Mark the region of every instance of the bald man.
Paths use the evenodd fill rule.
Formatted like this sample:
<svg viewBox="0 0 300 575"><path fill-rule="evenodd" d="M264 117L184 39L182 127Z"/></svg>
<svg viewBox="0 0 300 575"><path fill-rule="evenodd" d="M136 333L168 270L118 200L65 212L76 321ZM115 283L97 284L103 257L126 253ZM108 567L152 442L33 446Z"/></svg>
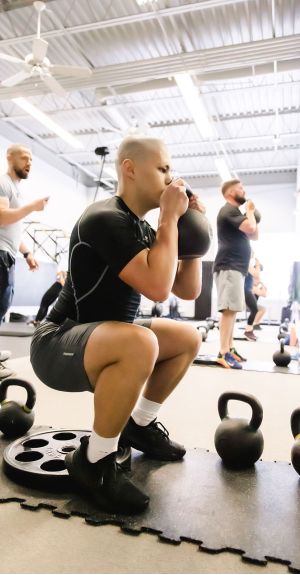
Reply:
<svg viewBox="0 0 300 575"><path fill-rule="evenodd" d="M21 239L22 233L22 219L34 211L38 211L43 210L47 202L47 198L43 198L22 206L20 203L20 193L19 184L22 179L27 179L30 172L32 160L31 151L26 147L20 144L14 144L8 148L7 153L8 172L0 177L0 323L2 322L5 315L11 304L14 291L14 280L15 260L17 252L20 251L26 259L29 269L34 271L38 266L36 261L25 244ZM6 368L0 364L0 379L9 375Z"/></svg>
<svg viewBox="0 0 300 575"><path fill-rule="evenodd" d="M190 325L163 318L135 319L142 294L152 301L164 301L171 292L184 299L195 299L201 291L201 263L198 258L178 262L178 219L190 207L203 212L203 206L194 195L189 201L185 192L185 184L182 179L172 180L170 173L170 159L168 150L161 140L131 137L124 140L120 146L116 163L119 183L116 196L93 204L86 209L72 231L69 252L69 271L65 285L47 320L38 327L33 337L31 349L31 362L38 377L51 388L68 392L91 391L94 395L94 423L91 435L83 438L80 447L66 457L66 466L73 480L101 509L124 513L142 512L147 506L150 499L123 474L116 463L117 446L131 446L152 458L165 461L179 461L185 454L184 447L171 440L165 427L157 421L158 410L183 377L198 352L200 345L199 332ZM156 233L144 219L147 211L160 207L158 228Z"/></svg>

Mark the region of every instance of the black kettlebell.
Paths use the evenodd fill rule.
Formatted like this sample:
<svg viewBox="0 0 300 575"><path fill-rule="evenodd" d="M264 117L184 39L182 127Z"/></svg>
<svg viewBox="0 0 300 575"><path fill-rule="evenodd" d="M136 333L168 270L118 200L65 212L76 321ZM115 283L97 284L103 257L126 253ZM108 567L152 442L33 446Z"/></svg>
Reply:
<svg viewBox="0 0 300 575"><path fill-rule="evenodd" d="M215 320L213 318L207 317L209 318L206 318L207 325L210 330L214 329L215 325Z"/></svg>
<svg viewBox="0 0 300 575"><path fill-rule="evenodd" d="M256 207L254 211L254 216L257 224L259 224L261 220L261 215L258 209Z"/></svg>
<svg viewBox="0 0 300 575"><path fill-rule="evenodd" d="M197 326L197 328L201 334L202 338L203 343L204 342L206 341L209 329L207 326L201 325L199 326Z"/></svg>
<svg viewBox="0 0 300 575"><path fill-rule="evenodd" d="M295 439L295 442L292 448L291 455L291 461L294 468L300 476L300 408L296 408L293 412L291 416L291 427L292 433Z"/></svg>
<svg viewBox="0 0 300 575"><path fill-rule="evenodd" d="M260 457L263 451L264 443L263 436L259 428L263 418L263 410L261 404L254 396L237 392L225 392L220 397L218 403L218 410L221 420L222 420L215 433L215 444L216 450L225 465L230 468L237 469L242 469L252 466ZM230 418L228 414L227 405L229 400L238 400L246 403L250 405L252 409L252 416L249 423L246 419L238 418Z"/></svg>
<svg viewBox="0 0 300 575"><path fill-rule="evenodd" d="M188 259L199 258L206 254L210 246L212 237L212 229L206 216L197 210L188 208L186 212L178 219L178 259ZM190 187L186 184L186 192L189 198L192 194Z"/></svg>
<svg viewBox="0 0 300 575"><path fill-rule="evenodd" d="M289 329L289 320L286 318L282 324L280 325L279 329L279 333L286 332L284 333L288 333Z"/></svg>
<svg viewBox="0 0 300 575"><path fill-rule="evenodd" d="M0 414L0 430L6 438L16 438L25 434L32 426L34 422L34 414L32 410L35 404L36 398L36 394L32 385L28 382L22 379L14 378L7 378L0 383L0 401L1 405ZM25 405L22 405L15 401L6 401L7 388L11 386L16 386L25 388L27 392L27 399Z"/></svg>
<svg viewBox="0 0 300 575"><path fill-rule="evenodd" d="M280 340L280 350L276 351L273 355L273 360L277 367L278 366L283 367L287 367L289 364L291 360L291 356L288 352L284 350L284 340L285 336L283 336Z"/></svg>

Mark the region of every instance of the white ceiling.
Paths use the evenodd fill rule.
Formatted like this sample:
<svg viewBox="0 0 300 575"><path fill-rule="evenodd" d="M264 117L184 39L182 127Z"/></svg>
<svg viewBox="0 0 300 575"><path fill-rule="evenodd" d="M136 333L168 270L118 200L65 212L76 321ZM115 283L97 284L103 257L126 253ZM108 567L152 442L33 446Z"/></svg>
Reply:
<svg viewBox="0 0 300 575"><path fill-rule="evenodd" d="M57 160L60 167L73 165L84 177L87 184L92 185L100 170L102 160L93 152L97 146L108 146L109 152L104 166L113 166L116 149L127 128L146 131L149 135L162 138L170 146L175 170L186 177L194 188L215 186L220 183L214 161L216 154L225 155L234 173L248 183L296 182L300 143L300 0L203 0L199 1L169 0L150 1L141 6L136 0L53 0L47 3L49 10L42 14L41 36L49 42L48 55L51 63L69 65L88 66L94 71L90 77L79 79L63 76L58 79L68 93L66 97L59 97L49 92L43 82L31 79L13 88L0 87L0 128L2 136L13 138L21 131L35 141L35 151ZM31 3L25 0L4 3L5 11L0 12L0 52L22 58L31 51L31 44L36 32L36 13ZM216 129L216 141L206 140L201 136L173 79L173 75L179 72L191 73ZM83 151L76 151L11 102L16 96L23 96L80 139L84 146ZM17 72L18 65L0 60L0 81Z"/></svg>

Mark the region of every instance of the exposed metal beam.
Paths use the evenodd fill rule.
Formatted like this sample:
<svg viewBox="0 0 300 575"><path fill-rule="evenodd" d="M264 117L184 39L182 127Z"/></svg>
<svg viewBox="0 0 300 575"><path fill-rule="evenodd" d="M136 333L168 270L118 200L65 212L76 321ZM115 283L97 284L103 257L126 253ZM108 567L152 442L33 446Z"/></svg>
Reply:
<svg viewBox="0 0 300 575"><path fill-rule="evenodd" d="M200 189L200 194L202 189L209 188L215 188L220 189L221 185L220 176L212 173L210 175L196 176L195 177L189 176L185 176L190 183L192 188L195 190ZM274 185L274 174L270 172L266 173L260 173L242 174L242 181L245 186L254 185ZM287 170L276 173L276 184L294 184L296 188L296 171L292 170L288 171Z"/></svg>
<svg viewBox="0 0 300 575"><path fill-rule="evenodd" d="M254 0L202 0L202 2L198 2L191 4L186 4L182 6L173 7L165 9L141 13L132 14L122 17L105 20L101 20L94 22L47 31L43 32L43 38L50 38L64 36L67 34L76 34L84 32L121 26L134 23L143 22L156 19L158 15L162 18L211 9L233 4L238 4L248 2ZM35 35L28 35L15 38L11 38L0 41L1 51L4 46L16 45L27 41L30 42L34 39Z"/></svg>
<svg viewBox="0 0 300 575"><path fill-rule="evenodd" d="M300 34L214 48L143 60L110 65L95 69L92 75L88 78L78 78L62 77L60 81L66 91L95 87L119 86L127 83L142 82L152 79L164 78L188 70L192 73L198 74L202 72L222 70L232 70L247 66L251 66L272 61L291 60L298 56L300 44ZM20 96L28 96L49 93L43 82L34 80L36 82L26 81L20 85L10 88L0 87L0 99L5 100Z"/></svg>

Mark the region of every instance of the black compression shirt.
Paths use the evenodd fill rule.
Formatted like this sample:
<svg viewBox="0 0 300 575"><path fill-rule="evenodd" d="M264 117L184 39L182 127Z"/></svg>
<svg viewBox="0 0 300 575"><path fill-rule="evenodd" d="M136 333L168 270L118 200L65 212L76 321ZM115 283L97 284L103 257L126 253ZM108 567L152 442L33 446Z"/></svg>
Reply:
<svg viewBox="0 0 300 575"><path fill-rule="evenodd" d="M220 210L217 219L218 245L218 250L214 264L214 271L217 272L221 270L235 270L240 271L243 275L247 275L251 252L250 241L246 234L238 228L247 217L240 212L239 208L234 206L227 202Z"/></svg>
<svg viewBox="0 0 300 575"><path fill-rule="evenodd" d="M88 207L74 227L70 238L69 255L69 270L65 284L56 303L46 319L61 324L67 317L79 323L84 323L108 320L130 322L134 320L140 301L140 294L118 277L122 269L141 251L150 247L155 239L155 232L147 222L138 218L126 205L120 197L116 196L109 199L97 202Z"/></svg>

